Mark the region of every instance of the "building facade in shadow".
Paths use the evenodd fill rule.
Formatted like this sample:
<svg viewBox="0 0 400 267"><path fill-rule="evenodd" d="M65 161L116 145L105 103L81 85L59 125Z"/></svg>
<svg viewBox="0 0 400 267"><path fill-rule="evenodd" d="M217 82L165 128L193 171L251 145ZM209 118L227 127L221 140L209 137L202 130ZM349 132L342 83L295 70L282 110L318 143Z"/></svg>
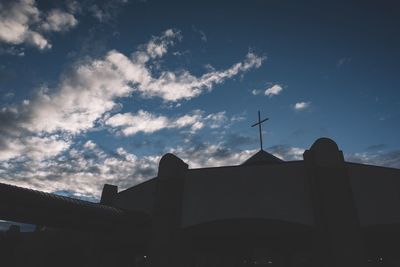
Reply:
<svg viewBox="0 0 400 267"><path fill-rule="evenodd" d="M0 235L2 259L10 266L143 266L160 267L164 266L185 267L284 266L290 267L311 266L341 267L370 266L400 266L400 247L398 243L400 231L400 170L396 169L346 162L336 143L328 138L322 138L317 140L299 161L282 161L262 149L241 165L210 168L192 169L182 160L171 154L164 155L160 161L157 177L120 192L116 186L104 185L100 204L92 203L2 184L0 188L0 219L40 225L34 233L22 233L15 227Z"/></svg>

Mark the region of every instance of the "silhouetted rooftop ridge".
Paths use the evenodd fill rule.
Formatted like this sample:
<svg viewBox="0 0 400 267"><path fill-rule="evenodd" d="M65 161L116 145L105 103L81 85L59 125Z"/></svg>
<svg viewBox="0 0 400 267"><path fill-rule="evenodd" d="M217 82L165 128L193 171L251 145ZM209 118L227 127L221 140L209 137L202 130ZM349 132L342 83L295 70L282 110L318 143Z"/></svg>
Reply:
<svg viewBox="0 0 400 267"><path fill-rule="evenodd" d="M269 164L280 163L284 161L275 156L269 153L262 149L245 161L242 165L256 165Z"/></svg>

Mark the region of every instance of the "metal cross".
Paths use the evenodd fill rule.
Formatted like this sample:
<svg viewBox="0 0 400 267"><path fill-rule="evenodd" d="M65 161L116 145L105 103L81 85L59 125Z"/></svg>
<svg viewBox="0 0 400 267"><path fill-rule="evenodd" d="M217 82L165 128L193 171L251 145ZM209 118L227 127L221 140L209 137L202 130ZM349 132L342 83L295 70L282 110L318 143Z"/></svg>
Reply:
<svg viewBox="0 0 400 267"><path fill-rule="evenodd" d="M262 133L261 124L269 119L267 118L266 118L262 120L261 121L260 111L258 111L258 122L250 126L253 127L258 125L259 126L259 130L260 146L261 150L263 150Z"/></svg>

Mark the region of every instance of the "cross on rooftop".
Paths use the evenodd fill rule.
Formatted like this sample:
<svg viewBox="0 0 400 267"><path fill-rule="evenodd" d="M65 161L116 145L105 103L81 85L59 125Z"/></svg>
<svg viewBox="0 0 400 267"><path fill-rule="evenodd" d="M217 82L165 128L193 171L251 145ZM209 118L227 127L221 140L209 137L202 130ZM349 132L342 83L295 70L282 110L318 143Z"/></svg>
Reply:
<svg viewBox="0 0 400 267"><path fill-rule="evenodd" d="M263 150L262 133L261 124L269 119L267 118L266 118L262 120L261 121L260 111L258 111L258 122L250 126L253 127L258 125L259 126L259 130L260 146L261 150Z"/></svg>

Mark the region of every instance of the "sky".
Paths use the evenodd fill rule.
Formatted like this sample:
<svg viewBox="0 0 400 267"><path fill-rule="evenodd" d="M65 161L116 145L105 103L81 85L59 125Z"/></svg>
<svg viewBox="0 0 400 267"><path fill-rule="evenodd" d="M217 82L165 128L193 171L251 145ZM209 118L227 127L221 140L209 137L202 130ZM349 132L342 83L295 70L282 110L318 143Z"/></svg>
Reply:
<svg viewBox="0 0 400 267"><path fill-rule="evenodd" d="M60 1L21 0L14 1L0 0L0 182L96 201L105 183L117 185L122 190L156 176L159 158L166 153L173 153L188 163L190 168L239 165L259 150L258 129L249 127L257 121L257 112L270 119L263 125L264 149L285 160L301 160L303 152L319 137L329 137L337 143L348 161L400 168L400 75L400 41L398 7L396 1L286 1L279 0L217 1L106 0Z"/></svg>

